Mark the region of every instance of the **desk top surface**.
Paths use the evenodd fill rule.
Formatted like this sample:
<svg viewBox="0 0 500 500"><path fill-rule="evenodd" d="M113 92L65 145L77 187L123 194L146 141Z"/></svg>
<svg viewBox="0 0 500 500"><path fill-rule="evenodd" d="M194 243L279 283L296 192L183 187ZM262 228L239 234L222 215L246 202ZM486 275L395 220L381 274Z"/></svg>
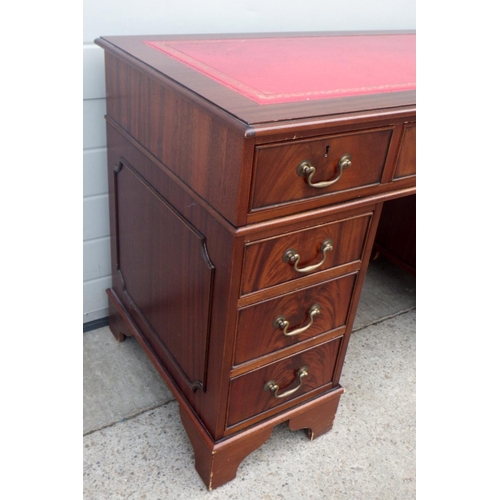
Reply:
<svg viewBox="0 0 500 500"><path fill-rule="evenodd" d="M247 123L300 119L317 116L410 106L415 104L416 82L415 33L314 33L284 34L106 37L95 42L107 49L118 49L123 51Z"/></svg>

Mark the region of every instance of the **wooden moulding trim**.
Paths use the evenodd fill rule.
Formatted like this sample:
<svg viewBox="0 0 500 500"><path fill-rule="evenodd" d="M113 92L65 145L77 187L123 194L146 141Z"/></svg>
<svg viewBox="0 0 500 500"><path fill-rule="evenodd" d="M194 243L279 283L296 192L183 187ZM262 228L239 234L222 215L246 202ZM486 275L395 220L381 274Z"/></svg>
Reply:
<svg viewBox="0 0 500 500"><path fill-rule="evenodd" d="M238 301L238 308L242 308L270 299L318 284L319 283L358 271L361 266L361 260L359 259L354 261L321 271L317 271L307 276L303 276L286 282L277 284L267 288L241 295Z"/></svg>
<svg viewBox="0 0 500 500"><path fill-rule="evenodd" d="M233 378L237 377L247 372L253 371L273 362L286 357L292 356L302 351L316 346L343 336L346 331L345 325L342 325L333 329L322 332L313 337L291 346L285 347L244 362L233 367L230 373L230 377Z"/></svg>
<svg viewBox="0 0 500 500"><path fill-rule="evenodd" d="M404 178L387 181L344 190L338 192L326 193L304 198L297 199L290 202L286 202L249 210L247 220L249 225L258 224L258 223L287 216L296 213L306 212L315 209L318 205L326 207L325 208L342 205L348 205L354 201L368 199L375 202L384 197L385 195L394 191L409 188L415 186L415 180L409 176Z"/></svg>
<svg viewBox="0 0 500 500"><path fill-rule="evenodd" d="M250 223L258 223L269 218L269 214L274 214L274 217L286 216L292 212L303 212L307 211L321 203L322 206L330 207L340 203L347 203L354 199L361 199L367 196L371 196L385 192L391 189L387 182L384 186L379 180L376 182L355 187L336 192L332 192L318 193L312 196L304 197L277 203L273 203L260 207L249 207L248 216Z"/></svg>
<svg viewBox="0 0 500 500"><path fill-rule="evenodd" d="M325 214L320 214L314 217L307 218L309 223L305 226L301 226L282 231L278 233L267 231L261 231L259 235L250 237L245 240L246 246L250 246L261 243L265 241L274 240L293 234L300 233L320 226L329 225L339 222L344 222L350 220L358 219L366 217L372 217L376 204L371 204L368 206L362 206L364 212L356 207L352 209L350 206L345 206L345 210L339 213L332 210L333 206L325 207L331 209ZM279 226L291 224L290 218L284 217L279 220L283 223ZM310 211L305 214L310 214Z"/></svg>
<svg viewBox="0 0 500 500"><path fill-rule="evenodd" d="M175 90L179 94L193 102L198 106L225 122L231 126L242 131L244 137L253 137L255 134L253 127L204 98L195 93L164 74L154 69L128 53L120 49L109 41L102 38L97 38L95 43L109 53L128 64L140 69L144 74L158 82L162 85Z"/></svg>
<svg viewBox="0 0 500 500"><path fill-rule="evenodd" d="M404 106L395 108L380 109L369 111L331 115L327 115L314 119L302 119L283 121L277 123L267 124L254 124L254 134L256 137L256 145L270 144L276 142L287 141L300 138L321 136L325 134L333 134L338 133L344 130L362 130L366 128L378 127L381 126L381 121L387 125L404 123L407 121L414 121L416 114L416 106ZM296 131L298 131L300 135L288 137ZM313 133L312 136L308 135L307 132ZM268 137L273 137L270 143ZM280 134L284 137L279 138Z"/></svg>
<svg viewBox="0 0 500 500"><path fill-rule="evenodd" d="M213 442L209 432L197 417L194 411L186 400L174 381L170 376L157 356L152 349L149 343L144 337L138 328L135 323L122 304L120 300L112 289L107 289L106 293L132 334L137 340L177 401L182 408L189 416L194 425L197 427L199 434L207 437L207 442Z"/></svg>
<svg viewBox="0 0 500 500"><path fill-rule="evenodd" d="M237 302L238 312L247 308L252 307L257 304L266 302L279 297L290 296L300 291L314 288L316 285L315 280L302 281L298 285L295 279L290 282L286 282L267 289L269 292L260 294L260 290L240 297ZM354 263L350 263L327 270L328 274L326 278L324 273L318 283L324 283L336 280L340 277L357 276L358 270L361 266L361 260L357 259ZM280 292L274 291L281 288L285 291Z"/></svg>
<svg viewBox="0 0 500 500"><path fill-rule="evenodd" d="M235 228L234 232L237 236L242 235L247 235L277 227L281 228L289 224L298 223L305 220L317 217L330 215L350 209L362 208L377 203L383 202L397 198L411 195L416 193L416 187L413 186L381 193L376 195L368 196L352 201L347 202L336 205L329 205L321 208L284 216L277 219L273 219L249 224L239 228Z"/></svg>

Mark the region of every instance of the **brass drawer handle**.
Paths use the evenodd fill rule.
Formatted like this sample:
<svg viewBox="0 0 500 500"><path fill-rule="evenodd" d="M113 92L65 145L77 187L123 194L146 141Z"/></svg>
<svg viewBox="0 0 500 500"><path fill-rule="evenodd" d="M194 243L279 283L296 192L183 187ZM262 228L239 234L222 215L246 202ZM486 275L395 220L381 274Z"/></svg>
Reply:
<svg viewBox="0 0 500 500"><path fill-rule="evenodd" d="M297 373L297 378L299 382L298 386L294 388L284 392L278 395L279 387L274 380L270 380L265 384L264 389L266 391L272 391L275 398L284 398L291 395L297 391L301 388L303 382L303 378L308 375L308 366L302 366Z"/></svg>
<svg viewBox="0 0 500 500"><path fill-rule="evenodd" d="M289 321L283 316L279 316L275 319L273 323L273 327L282 329L285 336L294 336L302 333L312 326L314 321L314 317L319 315L321 309L318 304L312 305L307 312L310 319L309 323L305 326L297 329L293 331L289 332L287 330L290 325Z"/></svg>
<svg viewBox="0 0 500 500"><path fill-rule="evenodd" d="M314 188L318 189L328 187L332 185L338 181L341 177L344 169L349 168L352 164L352 158L350 154L345 154L340 157L337 165L338 171L337 176L333 180L329 181L325 181L314 183L313 184L312 179L317 169L308 161L303 161L297 168L297 174L302 177L307 177L307 181L308 185Z"/></svg>
<svg viewBox="0 0 500 500"><path fill-rule="evenodd" d="M298 266L300 260L300 256L293 248L286 251L281 259L286 263L288 263L294 266L294 268L297 272L304 273L312 271L318 268L325 262L326 258L326 253L333 250L333 245L332 240L326 239L321 245L321 251L323 255L322 259L319 263L302 268L299 269Z"/></svg>

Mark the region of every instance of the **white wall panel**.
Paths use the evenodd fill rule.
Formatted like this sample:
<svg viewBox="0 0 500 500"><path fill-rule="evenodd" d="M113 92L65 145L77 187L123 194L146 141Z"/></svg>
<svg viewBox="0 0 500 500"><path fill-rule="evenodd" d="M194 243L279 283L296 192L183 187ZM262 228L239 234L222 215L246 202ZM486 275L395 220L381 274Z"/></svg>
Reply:
<svg viewBox="0 0 500 500"><path fill-rule="evenodd" d="M107 174L107 152L106 148L98 148L100 149L87 150L83 152L83 196L85 197L102 194L106 194L108 191Z"/></svg>
<svg viewBox="0 0 500 500"><path fill-rule="evenodd" d="M87 44L83 46L83 99L100 99L105 98L104 56L104 51L99 47L94 44Z"/></svg>
<svg viewBox="0 0 500 500"><path fill-rule="evenodd" d="M108 200L108 195L100 195L83 199L83 237L84 241L109 236L110 232L109 227Z"/></svg>
<svg viewBox="0 0 500 500"><path fill-rule="evenodd" d="M106 147L105 121L104 117L106 113L106 103L105 99L97 99L93 100L83 100L83 150L88 149Z"/></svg>
<svg viewBox="0 0 500 500"><path fill-rule="evenodd" d="M357 30L364 29L415 29L415 0L351 0L347 2L343 0L241 0L142 0L84 0L84 42L90 43L99 36L112 35L187 33L290 31Z"/></svg>
<svg viewBox="0 0 500 500"><path fill-rule="evenodd" d="M110 246L110 238L108 237L98 239L84 242L83 245L83 282L109 276L111 273Z"/></svg>
<svg viewBox="0 0 500 500"><path fill-rule="evenodd" d="M111 286L111 277L105 277L83 283L83 321L84 323L104 317L108 315L108 304L107 297L105 290Z"/></svg>

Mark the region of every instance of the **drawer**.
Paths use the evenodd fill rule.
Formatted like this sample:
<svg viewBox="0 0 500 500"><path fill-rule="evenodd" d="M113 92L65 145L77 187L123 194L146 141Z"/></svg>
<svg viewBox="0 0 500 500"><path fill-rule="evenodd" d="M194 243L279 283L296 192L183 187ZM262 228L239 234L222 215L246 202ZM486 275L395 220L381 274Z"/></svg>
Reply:
<svg viewBox="0 0 500 500"><path fill-rule="evenodd" d="M361 260L366 236L372 216L372 211L361 215L324 224L247 244L245 250L242 283L242 295L275 285L297 279L310 274Z"/></svg>
<svg viewBox="0 0 500 500"><path fill-rule="evenodd" d="M333 136L311 140L312 139L256 147L252 208L257 209L319 196L343 192L380 184L389 145L393 129L379 129L374 131L367 131Z"/></svg>
<svg viewBox="0 0 500 500"><path fill-rule="evenodd" d="M270 300L255 304L239 311L238 329L234 359L234 365L238 365L256 358L300 343L308 339L345 326L356 279L357 273L338 278Z"/></svg>
<svg viewBox="0 0 500 500"><path fill-rule="evenodd" d="M416 123L410 123L405 125L401 145L394 176L394 179L396 179L417 174L416 173Z"/></svg>
<svg viewBox="0 0 500 500"><path fill-rule="evenodd" d="M291 402L298 400L310 393L316 394L331 387L334 370L341 341L341 337L325 343L232 379L230 385L229 406L227 426L229 427L255 416L260 416L264 418L267 411L280 406L290 406Z"/></svg>

